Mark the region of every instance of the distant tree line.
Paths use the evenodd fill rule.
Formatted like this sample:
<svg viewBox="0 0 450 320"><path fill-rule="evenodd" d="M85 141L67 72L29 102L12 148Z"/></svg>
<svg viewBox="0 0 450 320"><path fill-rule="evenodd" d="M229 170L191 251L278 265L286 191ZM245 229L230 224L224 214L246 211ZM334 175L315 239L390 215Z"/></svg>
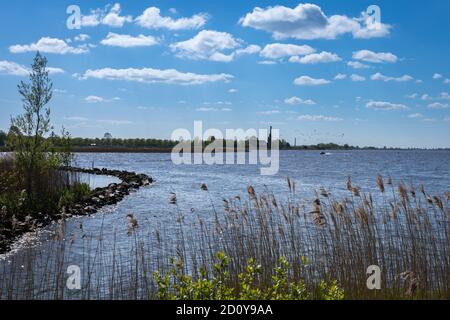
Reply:
<svg viewBox="0 0 450 320"><path fill-rule="evenodd" d="M68 142L68 137L52 135L48 138L53 146L60 148L65 148L69 143L72 147L79 148L90 147L91 149L96 147L109 148L133 148L137 149L142 148L149 148L170 149L177 145L179 141L165 139L143 138L130 138L126 139L120 138L113 138L110 133L105 133L104 138L92 138L70 137ZM368 146L363 147L346 144L341 145L334 143L322 143L311 145L292 146L287 140L282 139L278 141L280 150L381 150L398 150L402 148L385 147L379 148ZM0 129L0 147L4 150L11 150L7 143L8 134ZM215 141L214 136L202 142L204 147ZM245 144L246 149L248 149L250 142L246 139ZM10 128L9 135L16 129ZM235 149L239 141L234 141ZM227 145L230 145L234 142L229 140ZM224 139L224 148L227 144L227 141ZM196 141L191 141L193 148ZM254 138L258 143L260 139ZM407 148L411 150L416 148Z"/></svg>
<svg viewBox="0 0 450 320"><path fill-rule="evenodd" d="M91 150L96 147L109 148L132 148L136 149L143 148L149 148L170 149L176 146L180 141L164 139L146 138L113 138L111 134L106 133L103 138L91 138L71 137L67 142L67 137L63 137L52 135L48 138L53 146L60 148L64 148L69 143L72 147L79 148L89 147ZM377 150L379 149L394 150L399 148L379 148L368 146L363 147L346 144L341 145L334 143L322 143L311 145L292 146L287 140L282 139L278 141L280 150ZM7 140L8 134L0 130L0 148L7 149ZM231 141L223 140L224 147L234 143L234 147L237 148L239 141ZM212 137L202 142L204 148L216 140ZM245 148L248 149L250 144L250 140L245 140ZM192 147L199 141L191 141ZM260 139L254 138L259 143Z"/></svg>
<svg viewBox="0 0 450 320"><path fill-rule="evenodd" d="M366 147L352 146L347 144L341 145L340 145L333 143L318 143L320 144L310 145L303 145L289 148L291 149L300 150L348 150L367 149L378 149L374 147Z"/></svg>
<svg viewBox="0 0 450 320"><path fill-rule="evenodd" d="M136 148L173 148L181 141L163 139L141 138L131 138L127 139L117 138L112 138L110 134L105 134L105 138L71 138L70 142L73 147L113 147ZM280 140L279 145L280 149L285 149L290 148L290 144L284 140ZM239 141L229 141L223 140L224 147L234 143L235 147L238 145ZM206 146L215 141L214 137L203 141L203 146ZM60 137L52 137L52 143L57 146L61 144L59 141ZM245 144L246 148L248 148L250 141L246 139ZM199 141L191 141L192 147Z"/></svg>
<svg viewBox="0 0 450 320"><path fill-rule="evenodd" d="M73 147L113 147L136 148L172 148L177 145L180 141L169 140L165 139L141 138L130 138L126 139L118 138L113 138L107 135L107 138L92 138L70 137L70 145ZM54 135L52 135L46 139L55 147L63 147L67 145L67 138ZM0 130L0 147L7 147L7 138L8 134ZM279 149L290 149L290 144L284 140L279 140ZM233 141L228 141L224 140L223 142L224 146L234 144L236 148L238 144L243 142ZM203 146L206 146L212 143L216 139L203 140ZM245 144L246 148L248 148L250 141L246 139ZM191 141L192 147L199 141ZM15 131L13 127L9 132ZM259 139L255 141L259 143Z"/></svg>
<svg viewBox="0 0 450 320"><path fill-rule="evenodd" d="M75 147L101 146L122 147L130 147L134 148L145 147L173 147L178 143L175 141L163 139L154 139L136 138L132 139L112 138L79 138L75 137L71 139L71 145ZM54 138L57 139L53 142L57 145L59 144L58 138Z"/></svg>

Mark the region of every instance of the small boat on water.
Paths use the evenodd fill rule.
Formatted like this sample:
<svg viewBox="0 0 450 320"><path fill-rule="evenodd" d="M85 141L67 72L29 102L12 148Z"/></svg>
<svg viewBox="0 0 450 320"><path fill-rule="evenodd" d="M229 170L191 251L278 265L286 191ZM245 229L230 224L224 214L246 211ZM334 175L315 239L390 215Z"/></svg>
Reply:
<svg viewBox="0 0 450 320"><path fill-rule="evenodd" d="M322 151L321 153L320 151L320 155L331 155L331 153L326 152Z"/></svg>
<svg viewBox="0 0 450 320"><path fill-rule="evenodd" d="M321 155L326 155L326 152L320 152Z"/></svg>

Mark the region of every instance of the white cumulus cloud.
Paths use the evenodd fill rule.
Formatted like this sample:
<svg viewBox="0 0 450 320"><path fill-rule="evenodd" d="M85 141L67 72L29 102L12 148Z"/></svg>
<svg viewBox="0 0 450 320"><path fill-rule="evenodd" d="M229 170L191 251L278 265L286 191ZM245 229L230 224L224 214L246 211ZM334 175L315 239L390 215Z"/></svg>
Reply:
<svg viewBox="0 0 450 320"><path fill-rule="evenodd" d="M262 48L257 45L250 45L242 49L237 49L234 54L237 56L247 55L256 54L260 52Z"/></svg>
<svg viewBox="0 0 450 320"><path fill-rule="evenodd" d="M91 10L89 14L81 16L81 27L94 27L100 25L106 25L112 27L122 27L126 23L133 22L133 17L129 15L127 16L121 16L121 6L118 2L113 5L108 5L103 9L99 9Z"/></svg>
<svg viewBox="0 0 450 320"><path fill-rule="evenodd" d="M52 67L47 67L47 72L48 70L49 74L61 74L66 72L61 68L53 67Z"/></svg>
<svg viewBox="0 0 450 320"><path fill-rule="evenodd" d="M110 46L127 47L135 47L152 46L157 44L158 42L156 38L152 36L147 36L143 35L133 36L121 34L118 34L110 32L100 43L104 45Z"/></svg>
<svg viewBox="0 0 450 320"><path fill-rule="evenodd" d="M5 74L19 76L25 76L29 75L29 71L25 66L18 64L14 62L6 61L0 61L0 73Z"/></svg>
<svg viewBox="0 0 450 320"><path fill-rule="evenodd" d="M314 101L310 99L304 100L298 97L294 96L293 97L287 98L283 101L287 104L292 105L297 105L301 104L308 105L314 105L316 104Z"/></svg>
<svg viewBox="0 0 450 320"><path fill-rule="evenodd" d="M296 85L303 86L309 86L322 85L330 83L330 81L325 79L318 79L307 76L300 76L294 80L294 84Z"/></svg>
<svg viewBox="0 0 450 320"><path fill-rule="evenodd" d="M96 103L103 102L106 100L103 98L98 96L90 95L92 96L87 96L85 99L86 102L91 103Z"/></svg>
<svg viewBox="0 0 450 320"><path fill-rule="evenodd" d="M397 56L391 53L387 52L375 52L368 50L361 50L353 53L352 58L356 60L360 60L362 61L374 63L393 63L397 62L398 58Z"/></svg>
<svg viewBox="0 0 450 320"><path fill-rule="evenodd" d="M102 69L88 70L78 78L83 79L100 79L113 80L132 81L146 83L159 83L185 85L194 85L217 82L228 82L232 80L233 76L225 73L217 74L199 74L187 72L181 72L175 69L167 69L163 70L150 68L144 68L140 69L132 68L122 69L104 68Z"/></svg>
<svg viewBox="0 0 450 320"><path fill-rule="evenodd" d="M31 70L25 66L19 64L14 62L8 61L2 60L4 61L0 61L0 73L3 74L19 76L27 76L30 74ZM53 67L47 67L47 71L51 74L58 74L66 72L61 68Z"/></svg>
<svg viewBox="0 0 450 320"><path fill-rule="evenodd" d="M136 18L136 23L142 27L153 29L185 30L186 29L198 29L205 25L208 19L208 15L204 13L195 14L191 17L187 18L185 17L177 19L173 19L170 17L165 17L161 16L159 8L155 7L149 7L141 15Z"/></svg>
<svg viewBox="0 0 450 320"><path fill-rule="evenodd" d="M171 50L180 58L186 58L196 60L207 60L221 62L230 62L237 56L248 54L253 54L257 53L262 49L258 46L254 45L250 45L244 48L241 48L243 41L235 38L230 34L226 32L221 32L210 30L202 30L194 37L188 40L175 43L170 45Z"/></svg>
<svg viewBox="0 0 450 320"><path fill-rule="evenodd" d="M382 23L372 24L370 18L363 14L359 17L355 18L350 18L344 15L339 15L327 16L318 5L308 3L304 4L300 3L294 8L278 5L264 8L256 7L238 21L241 25L259 30L263 30L271 33L275 39L293 38L300 39L334 39L341 35L348 34L352 34L354 38L364 38L383 37L388 35L390 26Z"/></svg>
<svg viewBox="0 0 450 320"><path fill-rule="evenodd" d="M408 109L408 107L402 104L398 104L389 102L381 101L370 101L366 104L366 108L371 108L377 110L397 110Z"/></svg>
<svg viewBox="0 0 450 320"><path fill-rule="evenodd" d="M110 11L103 17L102 23L109 26L116 27L121 27L127 22L131 22L133 17L129 16L120 16L121 10L120 4L116 3L112 7Z"/></svg>
<svg viewBox="0 0 450 320"><path fill-rule="evenodd" d="M289 59L289 62L299 63L304 64L308 64L327 63L340 61L342 60L337 54L324 51L323 52L310 54L307 55L302 57L296 56L294 56Z"/></svg>
<svg viewBox="0 0 450 320"><path fill-rule="evenodd" d="M377 81L383 81L388 82L392 81L399 82L407 82L415 79L412 76L408 75L404 75L400 77L396 77L386 76L380 73L376 73L371 76L371 79Z"/></svg>
<svg viewBox="0 0 450 320"><path fill-rule="evenodd" d="M311 54L315 52L315 49L307 45L281 44L283 43L273 43L265 46L261 52L261 56L268 59L279 59L279 58L303 55Z"/></svg>
<svg viewBox="0 0 450 320"><path fill-rule="evenodd" d="M89 51L85 46L73 47L69 45L63 40L55 38L43 37L35 43L24 45L14 45L9 47L9 51L12 53L20 53L40 51L41 53L66 54L81 54L86 53Z"/></svg>

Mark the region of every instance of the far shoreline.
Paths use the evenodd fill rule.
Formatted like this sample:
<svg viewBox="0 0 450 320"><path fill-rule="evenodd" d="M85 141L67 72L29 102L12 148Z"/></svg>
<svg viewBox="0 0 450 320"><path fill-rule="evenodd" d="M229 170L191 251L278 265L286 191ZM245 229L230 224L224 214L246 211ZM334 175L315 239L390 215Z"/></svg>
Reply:
<svg viewBox="0 0 450 320"><path fill-rule="evenodd" d="M143 147L103 147L73 147L72 151L76 153L172 153L173 148ZM434 149L414 148L371 148L358 148L336 149L307 148L298 148L292 147L290 148L284 148L279 151L320 151L318 152L327 151L394 151L446 151L450 150L450 148L438 148ZM231 150L228 149L223 152L236 152L236 150ZM191 153L195 153L193 149ZM249 150L245 150L245 152L249 152Z"/></svg>
<svg viewBox="0 0 450 320"><path fill-rule="evenodd" d="M173 147L129 147L107 146L72 146L71 151L75 153L172 153ZM378 148L374 147L346 148L318 148L315 146L304 146L300 147L279 148L279 151L304 151L333 152L340 151L338 152L347 151L449 151L450 148ZM14 151L7 147L0 147L0 153L6 153ZM237 151L228 149L223 151L224 153L229 152L235 152ZM247 148L244 152L250 152ZM192 149L191 153L195 153L193 149Z"/></svg>

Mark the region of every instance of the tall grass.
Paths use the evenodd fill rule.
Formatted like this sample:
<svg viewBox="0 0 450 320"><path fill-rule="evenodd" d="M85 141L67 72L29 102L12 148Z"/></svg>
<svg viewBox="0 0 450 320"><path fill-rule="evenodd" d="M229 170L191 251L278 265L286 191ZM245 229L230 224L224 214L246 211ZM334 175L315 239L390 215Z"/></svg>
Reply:
<svg viewBox="0 0 450 320"><path fill-rule="evenodd" d="M17 236L26 232L42 226L55 219L59 219L62 207L80 199L89 192L89 186L81 183L79 173L63 171L53 166L40 166L35 168L31 174L31 188L30 193L26 191L27 184L23 169L19 166L12 156L0 157L0 253L4 251L7 241Z"/></svg>
<svg viewBox="0 0 450 320"><path fill-rule="evenodd" d="M295 183L288 179L289 194L280 198L268 191L259 194L249 185L247 195L223 200L223 208L218 208L211 199L211 220L198 219L194 224L185 222L186 211L178 206L176 194L171 194L168 203L176 214L173 223L176 227L176 237L165 224L150 234L142 234L137 220L131 213L128 217L128 246L121 246L115 241L103 241L103 226L95 235L71 240L64 230L65 222L61 220L56 228L56 240L49 243L50 249L29 248L21 257L10 256L0 267L0 299L124 299L193 298L193 295L178 295L180 287L189 275L189 281L207 280L214 284L218 252L226 257L227 263L221 272L227 275L221 280L223 285L234 292L234 297L242 296L244 276L248 273L248 267L255 263L258 267L251 279L251 288L267 292L273 288L280 262L285 260L285 285L302 283L308 293L307 298L322 298L316 290L325 284L334 284L343 290L345 299L450 299L450 274L449 193L438 195L428 194L423 186L416 189L401 183L395 187L389 179L378 178L374 181L378 186L380 195L364 193L348 179L346 184L348 195L336 198L322 187L313 199L299 200L296 195ZM82 271L82 289L73 291L67 290L65 281L67 265L76 260ZM369 290L366 285L367 267L377 265L381 271L381 290ZM83 254L72 252L73 241L83 242ZM199 189L208 193L208 186L202 185ZM161 285L167 294L161 296ZM160 282L165 275L168 281Z"/></svg>

